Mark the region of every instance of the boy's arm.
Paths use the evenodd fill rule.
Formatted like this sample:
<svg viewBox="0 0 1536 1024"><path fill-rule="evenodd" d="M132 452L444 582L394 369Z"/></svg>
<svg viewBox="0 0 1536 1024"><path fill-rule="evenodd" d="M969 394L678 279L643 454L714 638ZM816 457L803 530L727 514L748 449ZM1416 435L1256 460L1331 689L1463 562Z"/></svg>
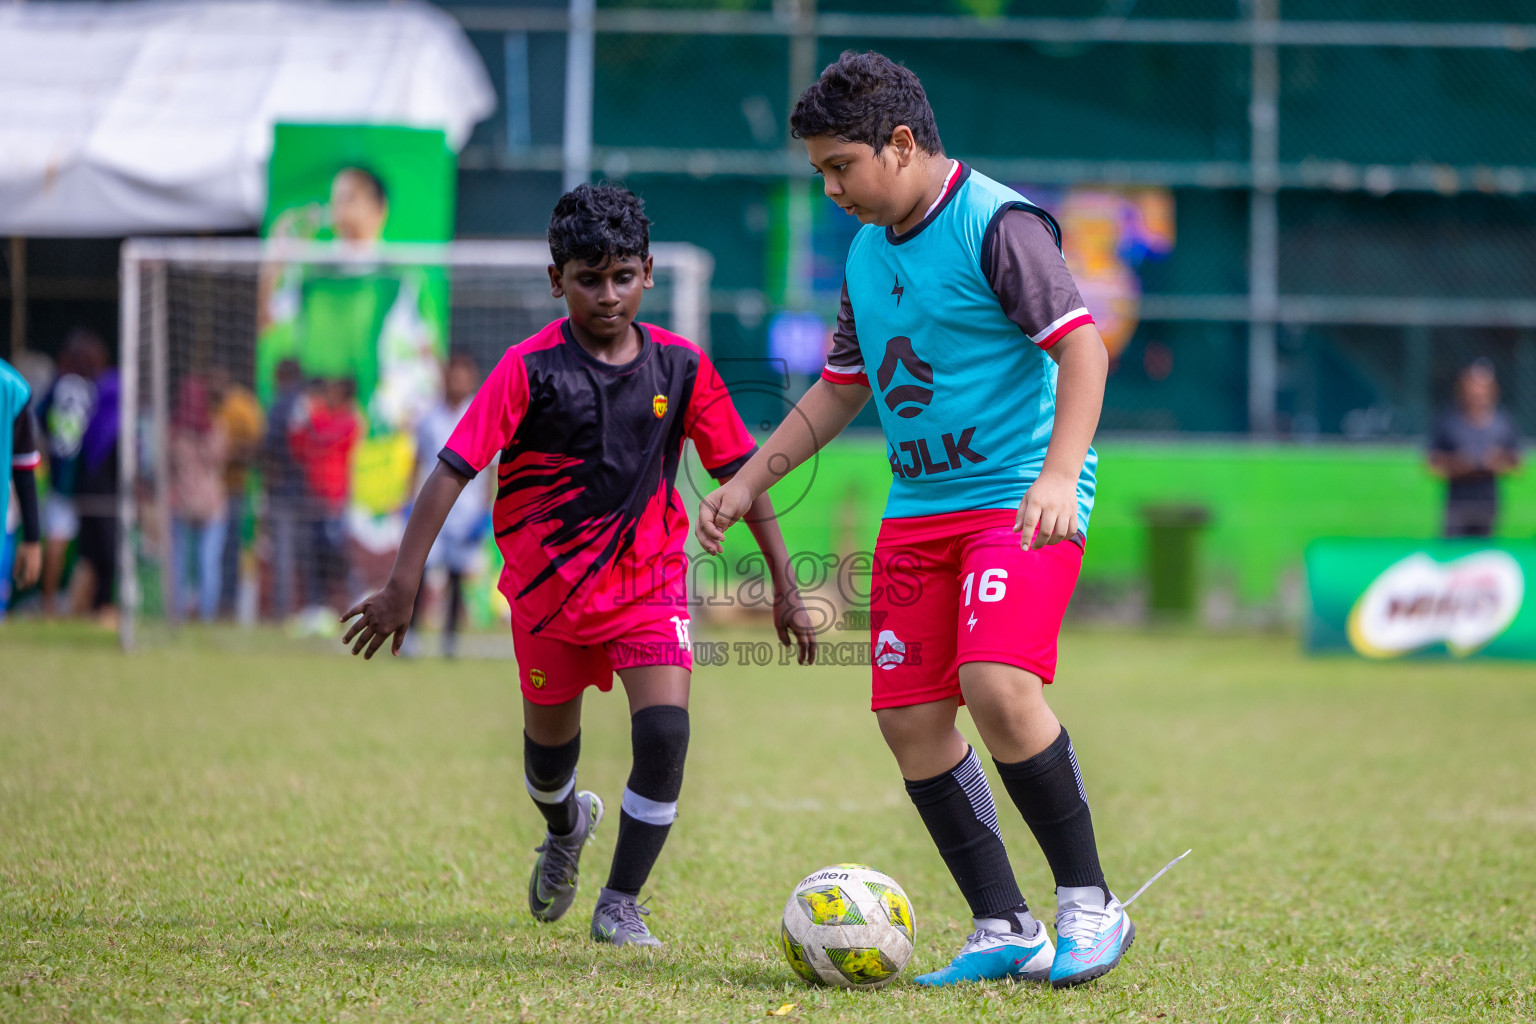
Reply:
<svg viewBox="0 0 1536 1024"><path fill-rule="evenodd" d="M382 589L355 605L340 618L343 622L358 616L343 638L343 643L353 643L352 652L370 659L388 638L393 637L392 654L398 654L411 618L428 554L450 511L470 479L440 460L414 503L389 579Z"/></svg>
<svg viewBox="0 0 1536 1024"><path fill-rule="evenodd" d="M1041 473L1027 492L1016 517L1015 528L1025 546L1035 548L1056 544L1079 531L1077 492L1078 479L1100 417L1108 368L1108 352L1095 325L1089 324L1076 328L1055 344L1048 353L1059 365L1054 425Z"/></svg>
<svg viewBox="0 0 1536 1024"><path fill-rule="evenodd" d="M515 346L506 352L481 387L440 453L437 464L417 495L389 579L383 588L346 612L341 621L361 616L347 631L342 642L353 644L353 651L370 659L387 638L393 636L392 653L398 654L408 626L428 554L461 492L513 438L528 403L528 381L520 350Z"/></svg>
<svg viewBox="0 0 1536 1024"><path fill-rule="evenodd" d="M725 484L702 499L695 533L704 549L713 554L721 553L725 529L745 517L754 529L764 514L755 503L770 487L817 452L848 425L868 401L872 390L859 384L835 384L823 378L816 381L744 467Z"/></svg>
<svg viewBox="0 0 1536 1024"><path fill-rule="evenodd" d="M1042 471L1022 500L1014 525L1025 547L1037 548L1063 541L1079 531L1076 486L1100 416L1109 361L1107 351L1062 254L1056 223L1036 208L1014 207L993 220L982 243L982 270L1005 313L1037 347L1046 352L1059 366L1054 424Z"/></svg>
<svg viewBox="0 0 1536 1024"><path fill-rule="evenodd" d="M794 635L799 665L809 665L815 663L817 652L816 634L798 590L786 546L770 498L761 493L752 503L746 516L752 534L769 565L774 587L774 622L779 641L787 646L791 644L790 634ZM734 477L723 477L722 486L729 483Z"/></svg>
<svg viewBox="0 0 1536 1024"><path fill-rule="evenodd" d="M33 585L40 578L42 562L40 524L35 477L36 468L41 462L41 454L35 441L35 432L30 409L24 406L13 422L13 449L11 455L11 476L17 495L21 523L13 570L13 578L18 588L24 589Z"/></svg>
<svg viewBox="0 0 1536 1024"><path fill-rule="evenodd" d="M865 374L853 307L845 281L827 363L822 374L730 484L703 498L695 532L705 551L720 553L725 529L745 517L756 533L755 523L764 519L757 500L775 483L808 459L846 427L869 400L871 391Z"/></svg>

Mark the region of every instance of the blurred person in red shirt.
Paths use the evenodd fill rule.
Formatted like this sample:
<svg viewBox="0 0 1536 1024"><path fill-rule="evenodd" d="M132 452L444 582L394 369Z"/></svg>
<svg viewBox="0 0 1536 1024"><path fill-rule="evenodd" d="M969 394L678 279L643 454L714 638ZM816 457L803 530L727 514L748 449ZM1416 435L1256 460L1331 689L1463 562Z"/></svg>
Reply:
<svg viewBox="0 0 1536 1024"><path fill-rule="evenodd" d="M344 379L315 380L300 403L290 427L289 441L292 454L302 473L313 511L309 557L300 559L306 570L305 595L308 607L300 618L329 626L334 615L328 602L347 581L345 511L350 495L351 456L363 432L351 382Z"/></svg>

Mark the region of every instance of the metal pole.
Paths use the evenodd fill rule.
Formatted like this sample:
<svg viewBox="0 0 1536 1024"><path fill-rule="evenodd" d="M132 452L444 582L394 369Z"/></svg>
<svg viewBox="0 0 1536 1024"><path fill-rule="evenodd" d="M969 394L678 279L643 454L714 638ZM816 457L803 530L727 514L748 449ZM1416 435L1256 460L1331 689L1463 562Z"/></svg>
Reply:
<svg viewBox="0 0 1536 1024"><path fill-rule="evenodd" d="M1275 431L1278 376L1276 345L1276 319L1278 311L1278 203L1279 167L1278 122L1279 76L1277 47L1271 42L1260 42L1279 19L1279 0L1250 0L1255 42L1251 54L1251 92L1250 109L1252 183L1250 192L1248 405L1250 430L1257 434L1271 434Z"/></svg>
<svg viewBox="0 0 1536 1024"><path fill-rule="evenodd" d="M792 35L790 47L790 58L788 110L792 111L802 91L810 85L817 75L816 60L817 51L816 16L817 5L816 0L784 0L783 15L787 16L792 26ZM795 140L789 139L792 148Z"/></svg>
<svg viewBox="0 0 1536 1024"><path fill-rule="evenodd" d="M569 0L563 147L563 190L568 191L589 179L591 171L594 80L594 27L595 0Z"/></svg>
<svg viewBox="0 0 1536 1024"><path fill-rule="evenodd" d="M135 627L141 604L133 536L136 522L138 392L139 383L140 263L125 245L120 270L120 377L118 507L119 641L123 651L131 651L135 644Z"/></svg>
<svg viewBox="0 0 1536 1024"><path fill-rule="evenodd" d="M1431 386L1432 340L1429 326L1420 324L1408 326L1404 333L1405 358L1404 363L1404 402L1412 418L1411 428L1415 433L1427 429L1433 413Z"/></svg>
<svg viewBox="0 0 1536 1024"><path fill-rule="evenodd" d="M789 177L786 182L786 273L784 301L788 309L806 309L811 302L812 224L815 182L807 174ZM788 110L792 112L802 91L812 83L817 76L816 61L817 39L815 32L816 0L784 0L780 11L792 21L794 31L790 45ZM786 122L786 142L788 166L806 167L802 144L791 136Z"/></svg>
<svg viewBox="0 0 1536 1024"><path fill-rule="evenodd" d="M665 253L671 257L665 261L673 267L674 282L673 293L673 327L679 333L693 341L708 353L710 349L709 330L709 291L713 268L713 257L706 251L685 243L675 246L675 255L671 254L671 245L654 254L660 257Z"/></svg>
<svg viewBox="0 0 1536 1024"><path fill-rule="evenodd" d="M175 575L170 487L169 416L169 373L167 287L168 264L162 261L150 264L150 322L152 411L152 449L155 500L161 553L160 557L162 604L167 620L174 625L179 623L180 612Z"/></svg>
<svg viewBox="0 0 1536 1024"><path fill-rule="evenodd" d="M1525 429L1530 430L1536 423L1536 330L1526 329L1519 332L1516 337L1514 357L1516 375L1505 392L1513 398L1513 405L1517 415L1523 419Z"/></svg>
<svg viewBox="0 0 1536 1024"><path fill-rule="evenodd" d="M26 259L26 238L14 235L10 240L10 270L11 314L10 357L13 362L25 351L27 326Z"/></svg>

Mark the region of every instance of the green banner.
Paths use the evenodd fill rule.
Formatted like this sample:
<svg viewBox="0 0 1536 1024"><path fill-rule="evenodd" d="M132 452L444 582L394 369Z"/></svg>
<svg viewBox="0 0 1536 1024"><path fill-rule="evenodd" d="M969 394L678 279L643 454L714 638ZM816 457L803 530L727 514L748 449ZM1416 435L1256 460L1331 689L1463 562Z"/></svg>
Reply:
<svg viewBox="0 0 1536 1024"><path fill-rule="evenodd" d="M1351 539L1323 539L1308 545L1305 560L1311 603L1307 641L1309 651L1348 650L1375 660L1426 654L1536 659L1536 601L1526 601L1526 581L1536 575L1536 542L1430 541Z"/></svg>
<svg viewBox="0 0 1536 1024"><path fill-rule="evenodd" d="M404 506L409 497L416 422L441 397L441 359L447 354L449 285L441 268L385 265L367 260L368 247L383 242L440 242L452 239L456 160L442 131L375 125L279 124L275 129L263 230L266 237L335 242L358 257L343 264L292 264L270 267L262 273L258 303L257 392L264 405L272 402L278 365L292 359L309 385L340 384L346 388L367 428L351 459L350 504L373 516L389 516ZM378 547L387 547L397 530L391 523L383 525Z"/></svg>

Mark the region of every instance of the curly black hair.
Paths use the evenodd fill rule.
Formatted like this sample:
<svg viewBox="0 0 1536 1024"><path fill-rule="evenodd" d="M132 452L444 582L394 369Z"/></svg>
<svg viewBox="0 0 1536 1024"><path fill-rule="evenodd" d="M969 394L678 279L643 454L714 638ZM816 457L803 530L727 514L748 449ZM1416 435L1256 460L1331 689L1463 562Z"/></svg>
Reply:
<svg viewBox="0 0 1536 1024"><path fill-rule="evenodd" d="M597 267L609 258L618 259L631 256L646 257L649 253L649 220L645 215L643 201L628 190L618 186L581 184L561 197L555 206L548 229L548 240L554 264L562 269L572 259L582 259L588 266Z"/></svg>
<svg viewBox="0 0 1536 1024"><path fill-rule="evenodd" d="M943 154L944 150L930 103L918 78L910 69L874 51L861 53L849 50L824 69L818 78L800 97L790 118L793 137L831 136L846 142L865 143L878 152L890 143L894 129L901 124L909 127L917 144L932 154Z"/></svg>

